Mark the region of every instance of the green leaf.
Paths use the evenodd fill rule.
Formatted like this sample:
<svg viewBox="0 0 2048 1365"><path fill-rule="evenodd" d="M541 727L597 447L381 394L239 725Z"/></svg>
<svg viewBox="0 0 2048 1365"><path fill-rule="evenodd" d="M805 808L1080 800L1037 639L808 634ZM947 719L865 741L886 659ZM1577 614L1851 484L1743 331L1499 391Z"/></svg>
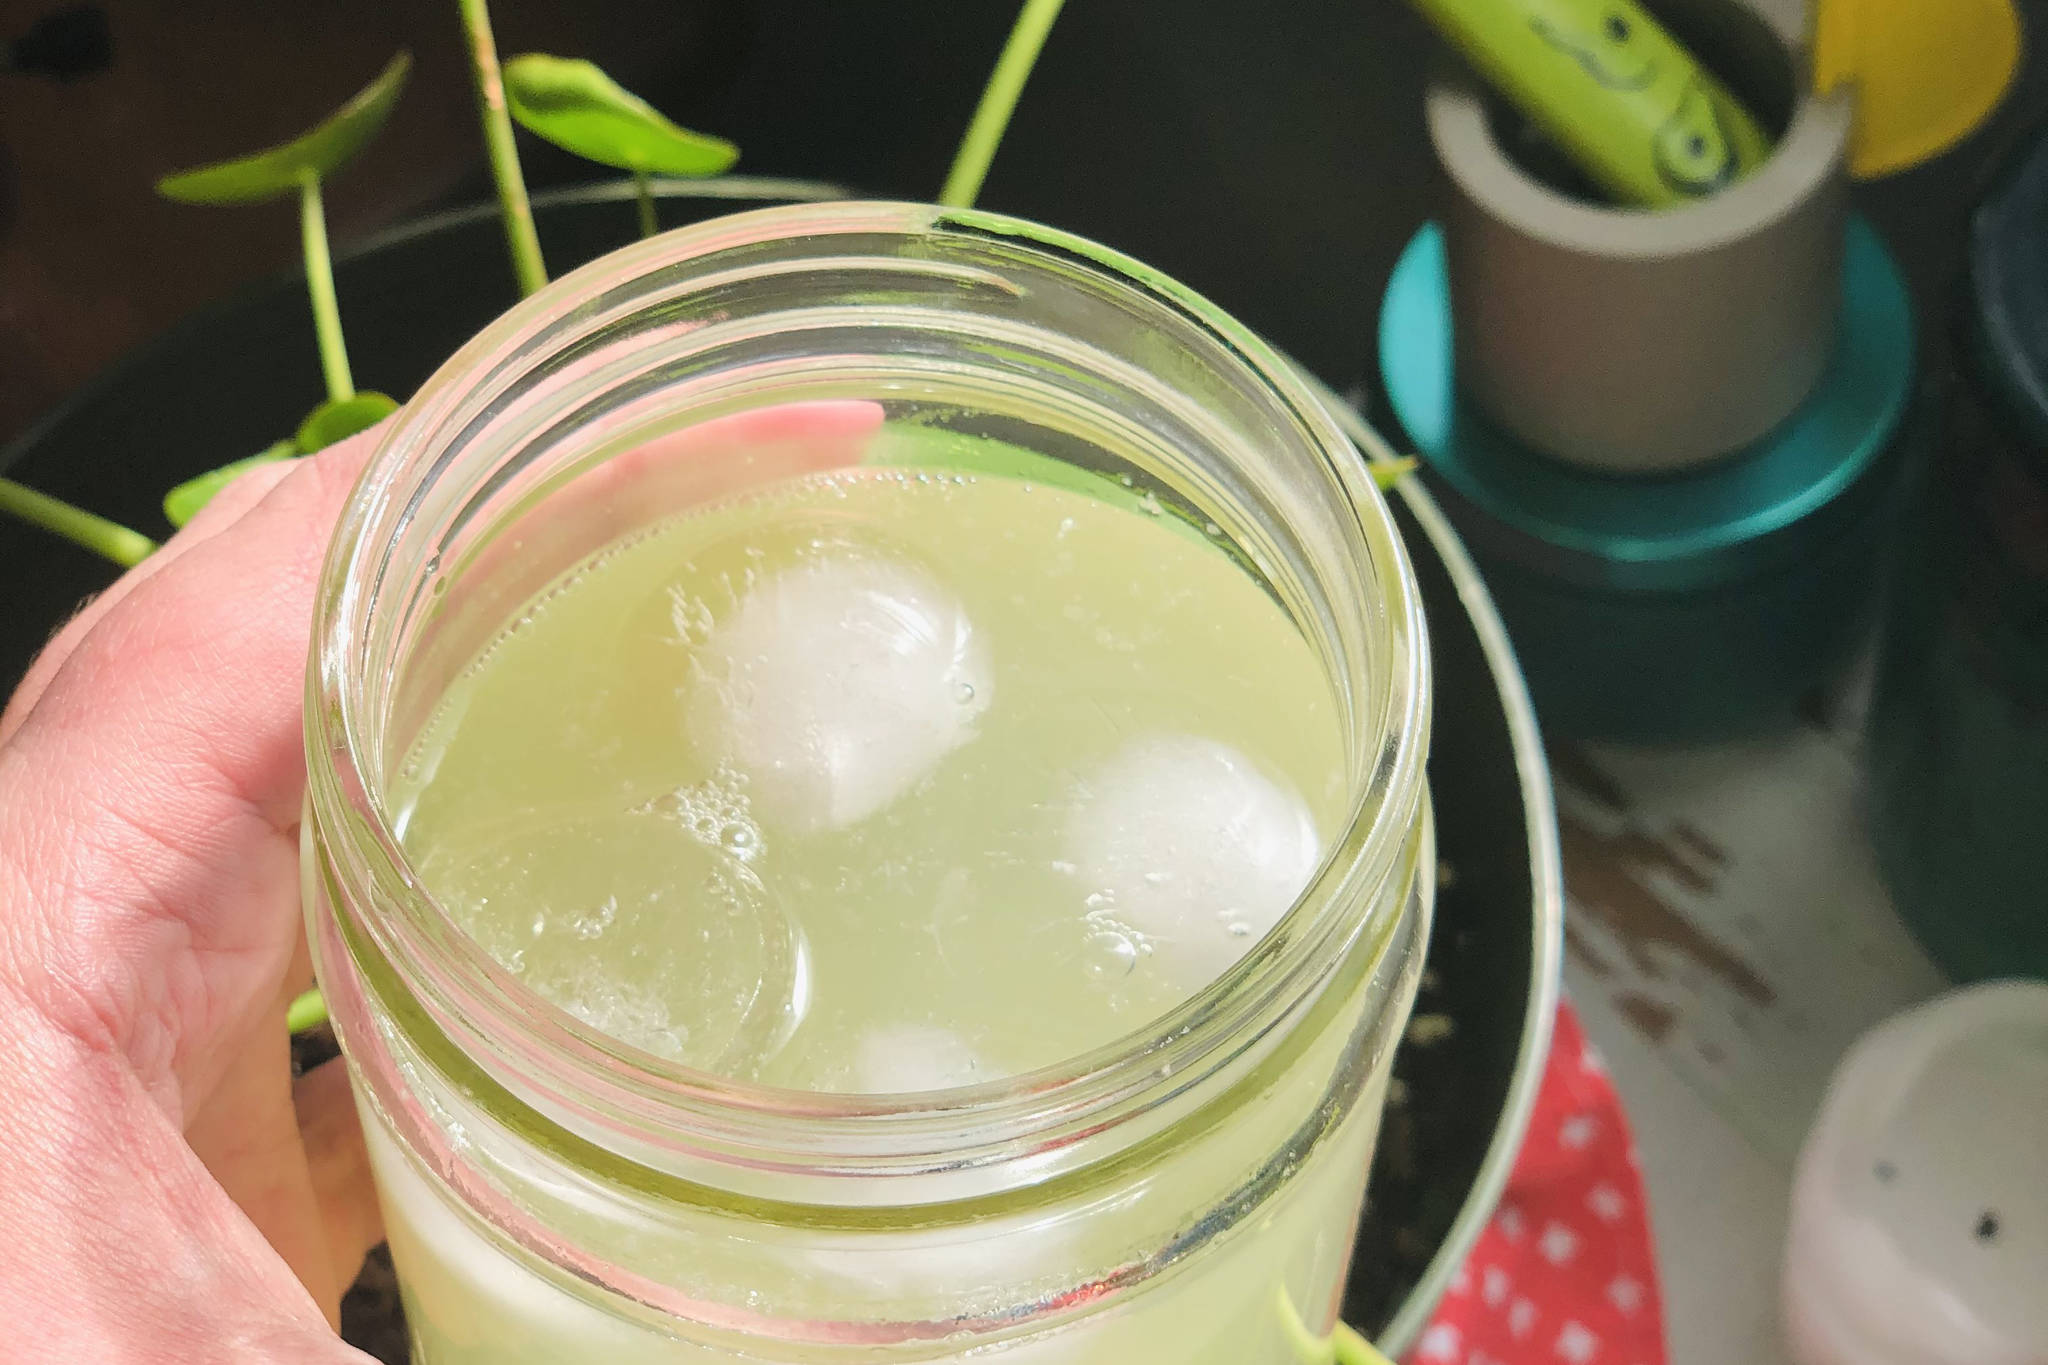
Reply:
<svg viewBox="0 0 2048 1365"><path fill-rule="evenodd" d="M380 392L362 391L346 399L328 401L315 408L301 424L293 441L299 453L310 454L347 438L373 426L401 406L394 399Z"/></svg>
<svg viewBox="0 0 2048 1365"><path fill-rule="evenodd" d="M1406 476L1419 466L1416 457L1400 457L1392 460L1377 460L1369 462L1369 469L1376 485L1382 491L1390 491Z"/></svg>
<svg viewBox="0 0 2048 1365"><path fill-rule="evenodd" d="M183 527L225 486L250 469L292 458L298 452L295 442L283 439L255 455L243 458L200 475L173 488L163 499L164 514L174 527Z"/></svg>
<svg viewBox="0 0 2048 1365"><path fill-rule="evenodd" d="M527 53L503 63L503 79L510 113L520 125L549 142L587 160L618 169L640 173L699 176L721 173L737 161L738 149L728 141L679 127L643 100L620 87L598 67L587 61Z"/></svg>
<svg viewBox="0 0 2048 1365"><path fill-rule="evenodd" d="M321 991L316 987L301 994L289 1004L287 1012L287 1026L290 1033L296 1035L318 1026L328 1020L329 1012Z"/></svg>
<svg viewBox="0 0 2048 1365"><path fill-rule="evenodd" d="M1284 1286L1276 1286L1275 1307L1282 1331L1293 1350L1298 1365L1393 1365L1374 1345L1355 1330L1340 1322L1329 1336L1319 1338L1312 1335L1301 1318Z"/></svg>
<svg viewBox="0 0 2048 1365"><path fill-rule="evenodd" d="M1391 1361L1372 1343L1346 1324L1338 1323L1331 1337L1338 1365L1394 1365Z"/></svg>
<svg viewBox="0 0 2048 1365"><path fill-rule="evenodd" d="M374 425L399 407L396 401L381 392L363 391L347 399L322 403L307 416L293 438L281 440L255 455L229 463L178 485L164 499L164 512L173 526L182 527L226 485L250 469L312 453Z"/></svg>
<svg viewBox="0 0 2048 1365"><path fill-rule="evenodd" d="M169 175L158 181L157 192L165 198L184 203L219 205L254 203L298 193L305 177L324 178L347 161L379 132L404 86L411 67L410 53L399 52L376 79L321 124L293 141L247 156Z"/></svg>

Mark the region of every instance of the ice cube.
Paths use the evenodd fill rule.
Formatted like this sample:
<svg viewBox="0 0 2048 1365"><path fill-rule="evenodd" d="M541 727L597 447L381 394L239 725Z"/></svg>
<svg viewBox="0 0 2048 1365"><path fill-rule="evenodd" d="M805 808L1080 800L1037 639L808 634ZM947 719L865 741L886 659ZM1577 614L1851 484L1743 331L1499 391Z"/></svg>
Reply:
<svg viewBox="0 0 2048 1365"><path fill-rule="evenodd" d="M713 761L731 763L747 776L752 805L770 824L806 832L843 828L873 815L909 791L948 754L972 738L976 720L991 702L993 681L987 647L958 600L924 570L900 562L843 558L806 563L758 582L702 645L686 715L691 737Z"/></svg>
<svg viewBox="0 0 2048 1365"><path fill-rule="evenodd" d="M893 1025L870 1030L857 1043L852 1080L858 1092L868 1094L910 1094L968 1085L992 1077L974 1053L959 1036L943 1028L909 1025Z"/></svg>
<svg viewBox="0 0 2048 1365"><path fill-rule="evenodd" d="M1077 1228L1064 1217L983 1216L967 1222L917 1233L816 1233L816 1245L803 1257L814 1272L843 1286L856 1286L862 1298L903 1305L898 1311L914 1311L935 1301L963 1305L1036 1297L1038 1293L1067 1287L1075 1278Z"/></svg>
<svg viewBox="0 0 2048 1365"><path fill-rule="evenodd" d="M631 1323L569 1293L514 1259L451 1207L450 1197L426 1181L373 1112L364 1112L362 1127L393 1253L407 1281L409 1313L417 1313L422 1349L431 1344L439 1360L443 1348L466 1359L517 1360L538 1341L601 1353L594 1357L618 1365L645 1361L668 1340L655 1341Z"/></svg>
<svg viewBox="0 0 2048 1365"><path fill-rule="evenodd" d="M714 779L622 811L534 810L504 821L436 829L421 859L421 872L460 925L534 992L591 1027L625 1044L689 1065L744 1076L781 1048L807 1009L808 951L799 925L782 899L746 864L753 844L734 849L734 831L753 831L745 802Z"/></svg>
<svg viewBox="0 0 2048 1365"><path fill-rule="evenodd" d="M842 1284L859 1285L867 1295L915 1300L937 1292L965 1303L1015 1290L1018 1285L1054 1281L1072 1269L1071 1228L1063 1219L1033 1213L1015 1216L988 1216L960 1225L906 1233L824 1234L807 1259L816 1270ZM945 1089L992 1078L992 1074L961 1037L941 1027L901 1024L871 1029L855 1045L848 1087L864 1094L904 1095ZM936 1184L913 1180L901 1191L877 1181L859 1193L880 1202L927 1197L954 1199L979 1197L1011 1186L1014 1174L978 1171L950 1172Z"/></svg>
<svg viewBox="0 0 2048 1365"><path fill-rule="evenodd" d="M1314 874L1324 850L1311 813L1300 796L1227 744L1183 733L1159 733L1133 738L1078 783L1066 816L1065 854L1090 916L1109 927L1137 931L1148 950L1139 968L1165 971L1179 988L1191 994L1215 979L1255 945L1284 915Z"/></svg>

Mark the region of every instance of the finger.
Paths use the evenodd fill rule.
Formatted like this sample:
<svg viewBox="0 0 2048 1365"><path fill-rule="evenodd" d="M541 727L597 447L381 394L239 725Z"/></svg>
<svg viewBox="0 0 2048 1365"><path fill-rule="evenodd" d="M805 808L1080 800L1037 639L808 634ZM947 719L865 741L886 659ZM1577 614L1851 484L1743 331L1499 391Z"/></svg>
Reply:
<svg viewBox="0 0 2048 1365"><path fill-rule="evenodd" d="M683 506L777 479L855 464L886 416L880 404L866 400L812 400L747 410L664 434L604 462L572 486L592 493L627 492L638 502L654 502L665 516ZM651 490L649 479L662 481Z"/></svg>
<svg viewBox="0 0 2048 1365"><path fill-rule="evenodd" d="M29 705L16 707L24 718L67 673L77 673L73 691L89 680L113 675L157 693L189 681L231 721L238 698L261 699L282 683L296 696L320 559L346 496L375 442L372 432L286 466L263 466L229 485L183 532L67 627ZM182 672L153 683L136 668L118 667L129 656L154 653L169 654ZM245 660L224 646L255 634L257 646ZM235 658L235 667L219 668L222 658Z"/></svg>
<svg viewBox="0 0 2048 1365"><path fill-rule="evenodd" d="M742 411L661 435L594 466L551 493L479 553L445 600L430 658L420 660L425 675L462 667L519 607L592 552L674 514L771 482L856 465L886 416L881 404L865 400L819 400L787 403Z"/></svg>
<svg viewBox="0 0 2048 1365"><path fill-rule="evenodd" d="M292 463L280 463L251 469L225 485L205 507L158 550L87 602L51 639L30 666L0 717L0 745L6 742L81 640L134 590L200 544L230 526L292 472Z"/></svg>
<svg viewBox="0 0 2048 1365"><path fill-rule="evenodd" d="M170 1113L183 1115L187 1089L202 1099L217 1079L225 1041L238 1039L280 986L297 938L295 826L303 783L302 690L312 604L322 551L369 444L357 440L300 462L244 512L133 587L71 650L0 755L0 851L30 879L24 909L0 941L19 977L39 987L39 1004L79 1035L121 1050Z"/></svg>
<svg viewBox="0 0 2048 1365"><path fill-rule="evenodd" d="M612 539L648 519L649 508L659 516L753 483L854 464L885 415L880 405L864 400L824 400L785 404L738 413L662 436L603 464L571 485L549 511L550 520L575 522L590 544ZM303 462L291 461L256 467L230 482L161 549L119 579L67 622L31 665L0 717L0 744L5 744L82 640L136 589L199 545L238 522ZM378 437L381 426L311 458L359 471Z"/></svg>
<svg viewBox="0 0 2048 1365"><path fill-rule="evenodd" d="M368 1365L367 1359L340 1344L310 1296L191 1150L183 1135L137 1087L131 1070L103 1050L86 1047L21 1009L0 1009L0 1049L17 1087L0 1112L0 1305L0 1360L46 1362L281 1362Z"/></svg>
<svg viewBox="0 0 2048 1365"><path fill-rule="evenodd" d="M659 435L582 472L523 517L518 529L527 533L529 521L575 544L578 556L681 511L781 480L857 464L886 415L880 404L865 400L817 400L781 404L742 411ZM531 562L530 535L502 537L511 558ZM480 570L494 562L488 554L479 561L478 577L498 577Z"/></svg>
<svg viewBox="0 0 2048 1365"><path fill-rule="evenodd" d="M286 972L280 998L282 1004L286 1007L301 994L317 984L311 960L310 948L303 915L297 917L296 945Z"/></svg>
<svg viewBox="0 0 2048 1365"><path fill-rule="evenodd" d="M305 1287L332 1327L338 1324L339 1298L346 1286L330 1256L318 1198L298 1122L291 1071L289 1034L281 1026L282 1003L276 1011L250 1029L233 1061L185 1129L185 1139L213 1177Z"/></svg>
<svg viewBox="0 0 2048 1365"><path fill-rule="evenodd" d="M326 1239L327 1262L337 1274L336 1304L359 1273L365 1257L385 1236L360 1121L345 1062L338 1058L306 1072L294 1085L294 1099L300 1136Z"/></svg>

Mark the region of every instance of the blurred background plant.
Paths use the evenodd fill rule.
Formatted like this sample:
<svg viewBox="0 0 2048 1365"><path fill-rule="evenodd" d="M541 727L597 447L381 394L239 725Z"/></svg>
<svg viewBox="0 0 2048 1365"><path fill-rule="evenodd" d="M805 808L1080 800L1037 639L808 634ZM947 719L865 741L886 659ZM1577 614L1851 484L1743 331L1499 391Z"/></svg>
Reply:
<svg viewBox="0 0 2048 1365"><path fill-rule="evenodd" d="M587 60L528 53L501 64L486 0L456 0L471 66L472 83L512 269L522 295L544 286L547 273L511 123L575 156L632 175L641 237L657 231L654 176L709 176L728 169L740 155L733 143L678 126ZM401 50L375 79L314 127L278 145L159 178L158 195L181 204L232 207L295 199L299 205L301 260L326 398L306 415L293 435L179 483L163 499L164 517L176 528L192 518L221 488L252 467L306 456L375 425L400 406L389 394L356 390L334 280L322 186L379 135L405 89L414 61ZM971 207L1063 0L1024 0L938 198L952 207ZM11 479L0 478L0 510L127 568L158 548L148 535ZM46 17L13 45L16 67L68 78L88 71L112 50L101 15L83 7ZM292 1003L287 1020L294 1033L315 1026L327 1017L320 993L311 989Z"/></svg>
<svg viewBox="0 0 2048 1365"><path fill-rule="evenodd" d="M586 59L528 53L501 64L486 0L456 0L490 167L514 275L522 295L539 289L548 278L512 126L514 121L547 143L597 165L632 175L641 236L657 231L653 178L712 176L731 167L740 153L731 142L680 127ZM401 50L372 82L309 130L273 147L161 177L155 187L162 198L193 205L244 206L294 198L299 204L301 255L326 398L288 436L181 483L164 497L164 514L173 526L183 526L225 483L254 466L303 456L372 426L400 405L386 393L356 390L335 288L323 185L378 136L404 92L414 59ZM1064 0L1025 0L940 193L940 202L956 206L973 204L1022 89ZM0 509L127 567L156 548L147 536L14 481L0 478ZM15 69L72 79L106 64L112 49L104 15L90 6L47 15L12 45Z"/></svg>
<svg viewBox="0 0 2048 1365"><path fill-rule="evenodd" d="M1020 107L981 202L1115 243L1212 296L1342 388L1366 372L1380 291L1406 236L1438 203L1439 181L1421 124L1421 89L1441 46L1405 0L1301 0L1260 13L1221 0L1095 0L1069 7ZM448 5L389 0L284 7L241 0L170 6L147 0L105 0L91 8L113 39L111 65L70 83L0 67L0 441L9 440L122 353L198 309L292 264L289 204L209 215L157 200L150 187L163 171L286 139L312 125L398 49L414 53L415 73L377 152L352 165L327 207L338 254L388 226L492 193L472 111L463 34ZM676 122L738 143L749 174L814 176L883 197L930 198L1016 12L996 0L606 0L496 0L491 12L503 50L585 57ZM1950 279L1977 152L1865 188L1862 198L1922 288ZM547 144L528 142L522 163L534 193L611 174ZM2035 63L1980 142L2001 142L2048 111L2048 80ZM14 48L57 8L50 0L0 0L0 48Z"/></svg>

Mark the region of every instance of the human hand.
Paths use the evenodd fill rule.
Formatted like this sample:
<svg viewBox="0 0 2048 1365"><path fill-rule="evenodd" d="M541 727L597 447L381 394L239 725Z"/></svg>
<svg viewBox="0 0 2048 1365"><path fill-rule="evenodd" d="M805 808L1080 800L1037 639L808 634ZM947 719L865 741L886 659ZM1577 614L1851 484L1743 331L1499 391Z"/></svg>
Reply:
<svg viewBox="0 0 2048 1365"><path fill-rule="evenodd" d="M362 436L306 460L255 470L229 486L168 544L85 609L36 660L0 724L0 1360L106 1362L282 1361L362 1365L333 1333L340 1298L380 1231L346 1079L337 1062L292 1081L284 1006L312 981L299 906L297 830L303 784L302 701L314 589L327 539L370 446Z"/></svg>
<svg viewBox="0 0 2048 1365"><path fill-rule="evenodd" d="M374 438L366 434L302 461L259 468L230 484L168 544L80 613L35 662L0 722L0 1324L0 1360L187 1363L225 1359L362 1364L332 1333L340 1297L380 1229L343 1069L333 1062L292 1083L284 1007L312 980L298 898L298 828L304 784L302 706L315 585L326 543ZM751 485L856 464L885 415L876 403L818 401L743 412L658 438L595 469L550 500L548 521L587 543L625 533L654 514L716 500ZM537 589L551 559L530 536L515 559L475 574L512 605Z"/></svg>

